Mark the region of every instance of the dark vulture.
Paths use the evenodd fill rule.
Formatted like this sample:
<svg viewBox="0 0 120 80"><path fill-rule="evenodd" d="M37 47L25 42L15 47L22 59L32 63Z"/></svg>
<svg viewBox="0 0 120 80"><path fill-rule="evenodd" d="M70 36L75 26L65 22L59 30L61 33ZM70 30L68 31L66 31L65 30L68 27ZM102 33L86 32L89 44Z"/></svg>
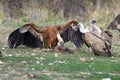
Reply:
<svg viewBox="0 0 120 80"><path fill-rule="evenodd" d="M112 23L111 21L107 28L108 29L115 30L119 30L120 33L120 24L119 26L120 22L120 14L119 14L113 19Z"/></svg>
<svg viewBox="0 0 120 80"><path fill-rule="evenodd" d="M76 33L72 28L75 28L73 27L77 26L78 22L73 20L69 21L65 24L63 26L57 25L59 26L54 26L42 27L44 28L39 27L32 23L23 25L23 26L13 31L9 36L8 40L8 44L10 48L16 48L21 45L23 45L33 48L39 48L37 47L43 48L41 47L46 48L53 48L57 46L57 45L61 45L59 46L63 45L63 43L70 41L71 41L77 46L75 47L80 47L83 43L81 39L82 39L81 36L81 34L77 34L76 36L77 31Z"/></svg>
<svg viewBox="0 0 120 80"><path fill-rule="evenodd" d="M82 32L82 38L85 44L89 47L93 54L94 52L94 55L99 55L110 56L111 58L112 54L112 51L111 53L110 46L111 46L108 40L110 39L111 41L112 36L111 38L112 35L108 32L110 31L102 31L101 33L105 35L100 35L103 37L98 36L92 32L90 31L86 28L83 27L85 26L81 23L79 23L77 27L79 29L75 29L81 32L78 32L81 34Z"/></svg>

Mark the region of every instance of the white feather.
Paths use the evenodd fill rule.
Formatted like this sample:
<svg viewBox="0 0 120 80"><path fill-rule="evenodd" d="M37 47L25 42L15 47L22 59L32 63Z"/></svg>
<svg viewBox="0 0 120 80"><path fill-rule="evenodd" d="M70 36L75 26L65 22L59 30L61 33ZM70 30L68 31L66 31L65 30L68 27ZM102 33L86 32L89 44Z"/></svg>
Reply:
<svg viewBox="0 0 120 80"><path fill-rule="evenodd" d="M89 32L88 28L85 28L83 24L82 23L78 23L77 27L78 27L81 33L84 33Z"/></svg>

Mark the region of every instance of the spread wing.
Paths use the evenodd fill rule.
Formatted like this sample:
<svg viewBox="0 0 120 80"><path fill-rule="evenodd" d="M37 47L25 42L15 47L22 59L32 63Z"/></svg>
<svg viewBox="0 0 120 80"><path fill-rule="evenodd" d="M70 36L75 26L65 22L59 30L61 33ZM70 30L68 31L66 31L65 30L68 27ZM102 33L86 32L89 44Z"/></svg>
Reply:
<svg viewBox="0 0 120 80"><path fill-rule="evenodd" d="M61 33L61 37L62 37L65 43L69 41L71 41L73 44L74 42L74 44L77 48L81 47L84 43L83 39L82 38L82 32L81 34L79 30L77 31L75 31L71 28L73 27L70 27L68 28Z"/></svg>
<svg viewBox="0 0 120 80"><path fill-rule="evenodd" d="M69 36L69 29L68 28L61 33L60 34L64 42L65 43L69 41L70 41Z"/></svg>
<svg viewBox="0 0 120 80"><path fill-rule="evenodd" d="M40 39L39 39L35 37L34 38L34 34L33 36L30 32L21 33L19 32L19 28L15 30L9 35L8 42L8 44L10 48L16 48L21 45L23 45L33 48L41 47L40 48L44 45L43 44Z"/></svg>

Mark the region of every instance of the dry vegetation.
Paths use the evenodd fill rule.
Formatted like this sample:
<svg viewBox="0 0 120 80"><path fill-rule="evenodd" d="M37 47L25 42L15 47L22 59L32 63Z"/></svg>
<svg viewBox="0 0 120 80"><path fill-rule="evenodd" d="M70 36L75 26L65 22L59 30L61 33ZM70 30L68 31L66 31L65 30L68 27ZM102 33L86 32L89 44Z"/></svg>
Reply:
<svg viewBox="0 0 120 80"><path fill-rule="evenodd" d="M75 54L62 53L48 52L43 52L39 49L33 49L25 47L15 49L11 49L7 47L6 48L7 42L7 38L10 33L17 28L26 23L33 22L38 25L41 26L60 24L64 24L67 20L71 19L75 19L88 25L91 18L95 18L97 21L99 26L105 29L109 23L120 12L120 1L118 0L101 0L101 5L99 9L95 7L94 3L93 3L95 0L0 0L0 51L4 52L3 53L3 57L0 60L0 80L30 80L28 79L37 80L89 80L101 80L105 79L118 80L120 79L120 67L119 69L120 63L120 39L119 32L117 31L112 31L114 35L112 50L114 52L115 56L114 58L103 57L90 55L87 47L85 46L80 49L76 49ZM10 8L14 9L13 12L17 10L23 11L21 12L22 16L21 17L18 13L19 11L16 12L14 17L10 17L8 13ZM13 1L13 5L12 6L4 11L3 6L1 5L5 5L5 1ZM70 10L69 16L65 16L64 13L64 8L66 8L71 9L76 9L74 10ZM19 1L21 2L23 8L17 9L13 6L15 3L17 7ZM65 45L72 48L74 46L70 42ZM70 4L65 7L61 1L66 1L65 4L68 3ZM79 6L77 5L81 4L82 5L77 8L72 6ZM79 7L84 6L85 11L81 8ZM71 7L73 8L69 8L72 3L74 3ZM53 12L57 9L58 13ZM58 1L57 5L54 1ZM84 13L80 12L81 10L82 9ZM11 10L10 12L13 14Z"/></svg>
<svg viewBox="0 0 120 80"><path fill-rule="evenodd" d="M7 21L8 20L16 21L17 19L20 24L21 19L27 19L23 21L26 22L33 22L37 24L40 24L43 20L47 22L52 21L56 21L56 23L56 24L61 23L60 20L61 22L64 18L66 20L71 19L75 19L80 21L81 22L86 22L88 23L91 18L93 18L97 20L99 25L104 28L106 28L110 21L112 21L114 17L118 14L119 14L120 8L119 10L120 1L118 0L108 0L110 1L104 0L84 0L86 1L80 0L46 0L22 0L20 1L16 0L9 2L9 0L1 0L0 3L1 4L0 9L0 22L3 23ZM97 3L96 1L101 1ZM59 20L57 21L55 20Z"/></svg>

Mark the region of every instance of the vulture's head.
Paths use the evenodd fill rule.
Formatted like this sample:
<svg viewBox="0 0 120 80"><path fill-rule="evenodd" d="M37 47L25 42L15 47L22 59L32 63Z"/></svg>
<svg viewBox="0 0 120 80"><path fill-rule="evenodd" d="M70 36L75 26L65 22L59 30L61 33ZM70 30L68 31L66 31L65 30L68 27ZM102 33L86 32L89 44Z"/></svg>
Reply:
<svg viewBox="0 0 120 80"><path fill-rule="evenodd" d="M69 21L67 24L71 24L68 26L71 26L73 29L74 30L76 31L77 27L76 29L78 22L74 20Z"/></svg>
<svg viewBox="0 0 120 80"><path fill-rule="evenodd" d="M91 19L90 22L92 24L96 23L96 20L95 19Z"/></svg>

